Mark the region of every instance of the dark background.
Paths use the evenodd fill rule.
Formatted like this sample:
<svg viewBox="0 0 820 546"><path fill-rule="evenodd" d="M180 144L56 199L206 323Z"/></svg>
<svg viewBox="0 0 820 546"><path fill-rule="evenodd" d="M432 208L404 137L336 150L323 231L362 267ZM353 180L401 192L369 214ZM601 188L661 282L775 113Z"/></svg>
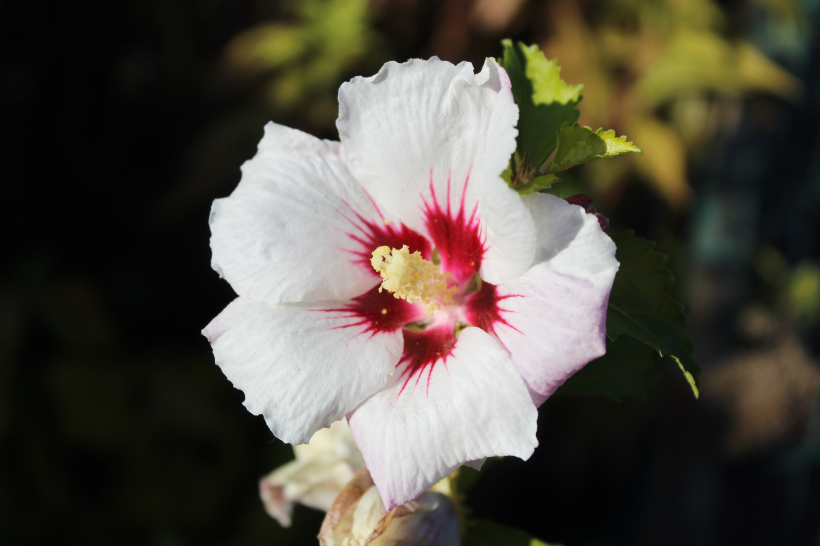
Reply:
<svg viewBox="0 0 820 546"><path fill-rule="evenodd" d="M230 194L269 119L334 139L335 89L353 75L375 73L385 60L435 55L480 66L485 56L499 56L502 36L548 45L564 26L559 2L515 1L514 15L480 15L473 0L276 1L166 0L55 3L33 0L0 3L0 176L3 190L0 286L0 544L221 544L311 544L323 515L298 507L293 528L284 531L266 515L257 495L257 479L293 456L241 403L244 397L222 376L200 331L233 297L232 289L210 269L208 213L212 199ZM596 171L583 171L566 185L591 192L616 231L629 228L658 241L679 281L672 292L688 305L704 394L696 402L674 364L660 360L657 382L645 398L555 397L540 409L538 451L528 462L508 459L489 465L467 499L475 514L568 545L820 545L820 429L817 290L820 189L820 69L815 2L739 1L716 3L726 40L748 39L803 83L790 98L767 89L699 89L696 96L734 119L686 150L691 199L674 200L658 192L651 175L626 168L607 188L595 186ZM300 58L286 62L281 55L262 67L242 59L241 33L257 25L273 23L299 29ZM576 9L593 33L608 15L601 2L585 1ZM779 6L794 6L800 25L789 33L776 25ZM615 99L606 108L620 134L627 128ZM363 31L343 18L357 10L365 12ZM618 13L636 14L642 3L620 0ZM652 109L658 120L674 118L668 102ZM607 73L626 86L631 74L616 66ZM596 101L595 85L589 85L586 101Z"/></svg>

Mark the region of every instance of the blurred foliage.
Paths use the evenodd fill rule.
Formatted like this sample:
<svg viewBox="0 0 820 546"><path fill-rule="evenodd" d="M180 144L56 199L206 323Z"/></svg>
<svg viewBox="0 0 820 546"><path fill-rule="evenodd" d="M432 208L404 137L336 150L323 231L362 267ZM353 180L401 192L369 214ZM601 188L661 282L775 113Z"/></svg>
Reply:
<svg viewBox="0 0 820 546"><path fill-rule="evenodd" d="M644 157L632 157L619 169L604 165L593 169L588 173L597 192L613 194L627 179L629 170L636 169L673 209L682 210L690 204L691 192L686 170L687 156L702 150L728 122L726 102L751 92L771 93L791 100L799 99L804 89L800 82L765 56L748 41L727 35L725 18L717 5L709 0L614 0L600 3L592 18L585 18L578 3L568 0L550 3L548 10L555 24L551 36L541 45L548 56L559 59L567 81L584 82L587 97L581 122L592 127L606 126L629 135L646 152Z"/></svg>
<svg viewBox="0 0 820 546"><path fill-rule="evenodd" d="M337 110L336 95L340 81L362 60L372 60L371 66L378 66L390 57L385 52L385 41L370 25L371 14L368 0L290 0L284 5L289 22L277 22L258 25L242 32L232 39L226 48L225 59L229 69L240 73L242 77L258 75L265 79L264 96L274 112L298 108L308 108L319 122L335 119Z"/></svg>
<svg viewBox="0 0 820 546"><path fill-rule="evenodd" d="M792 274L788 287L787 300L798 321L807 326L816 324L820 319L820 266L816 263L807 261L799 264Z"/></svg>

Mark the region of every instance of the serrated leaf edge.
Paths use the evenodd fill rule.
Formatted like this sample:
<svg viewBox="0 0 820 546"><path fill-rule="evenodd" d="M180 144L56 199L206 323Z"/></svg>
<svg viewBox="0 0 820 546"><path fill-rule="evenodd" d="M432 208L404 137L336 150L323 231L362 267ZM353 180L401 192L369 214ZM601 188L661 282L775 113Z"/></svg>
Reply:
<svg viewBox="0 0 820 546"><path fill-rule="evenodd" d="M647 342L624 332L615 333L611 333L607 330L606 335L611 341L615 342L622 335L626 335L647 344L655 350L661 357L665 356L669 356L676 362L683 373L694 394L695 398L699 398L699 386L697 378L685 368L679 356L671 354L665 355L657 344ZM657 243L652 240L636 236L634 230L627 230L622 234L629 235L642 242L643 242L648 251L653 253L662 258L661 264L669 274L664 277L662 284L659 284L663 294L683 311L686 307L663 291L664 288L674 283L674 276L665 266L668 260L668 256L655 251ZM610 302L608 302L608 308L612 308L618 312L621 316L625 317L632 323L637 325L641 331L646 329L625 312ZM695 366L699 369L696 362L692 361ZM648 338L655 338L649 334Z"/></svg>
<svg viewBox="0 0 820 546"><path fill-rule="evenodd" d="M600 137L607 146L607 150L604 154L587 156L587 160L576 163L572 162L559 163L555 165L551 165L545 172L552 173L560 172L576 166L601 159L615 157L625 153L638 153L643 155L643 150L635 145L632 141L626 141L626 135L616 136L614 129L605 130L601 127L594 131L588 126L583 126L576 122L571 124L564 123L557 133L558 137L558 141L555 150L560 146L560 137L565 128L570 129L576 126L587 131L591 134ZM609 143L614 141L630 149L622 149L617 151L613 151Z"/></svg>

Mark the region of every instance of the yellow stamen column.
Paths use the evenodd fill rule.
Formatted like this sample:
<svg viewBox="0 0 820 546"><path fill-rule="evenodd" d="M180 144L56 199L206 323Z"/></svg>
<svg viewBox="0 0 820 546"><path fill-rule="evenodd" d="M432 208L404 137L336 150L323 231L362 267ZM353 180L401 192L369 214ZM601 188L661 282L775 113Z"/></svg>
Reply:
<svg viewBox="0 0 820 546"><path fill-rule="evenodd" d="M387 246L379 247L373 251L371 262L374 269L379 273L383 280L379 290L385 289L394 294L396 298L404 299L410 303L421 302L427 305L426 311L429 316L440 307L439 303L431 300L438 299L445 304L452 304L452 296L459 290L455 287L447 288L447 279L452 276L448 273L441 273L438 266L423 258L418 251L411 254L405 244L401 249L391 249Z"/></svg>

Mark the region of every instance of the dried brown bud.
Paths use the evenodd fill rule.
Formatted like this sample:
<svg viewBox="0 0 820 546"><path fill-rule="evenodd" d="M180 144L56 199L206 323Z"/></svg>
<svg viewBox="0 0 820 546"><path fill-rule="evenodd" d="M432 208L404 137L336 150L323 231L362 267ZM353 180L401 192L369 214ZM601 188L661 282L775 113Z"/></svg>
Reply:
<svg viewBox="0 0 820 546"><path fill-rule="evenodd" d="M438 493L426 492L417 499L387 512L369 473L366 469L361 469L340 494L326 515L318 537L321 546L458 546L460 541L456 508L447 496Z"/></svg>

